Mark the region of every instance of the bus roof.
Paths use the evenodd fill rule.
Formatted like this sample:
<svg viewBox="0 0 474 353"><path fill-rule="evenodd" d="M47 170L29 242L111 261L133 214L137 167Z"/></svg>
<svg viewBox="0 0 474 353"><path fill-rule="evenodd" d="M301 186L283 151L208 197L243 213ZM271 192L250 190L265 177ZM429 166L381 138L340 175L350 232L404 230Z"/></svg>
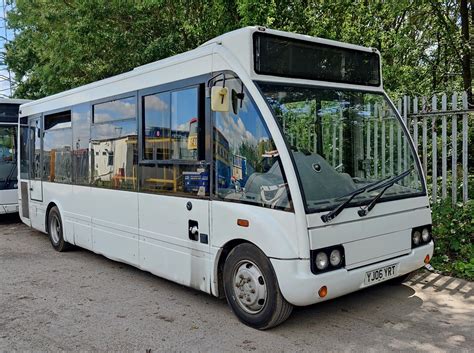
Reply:
<svg viewBox="0 0 474 353"><path fill-rule="evenodd" d="M18 99L4 98L0 98L0 104L19 104L19 105L27 103L32 101L31 100L25 99Z"/></svg>

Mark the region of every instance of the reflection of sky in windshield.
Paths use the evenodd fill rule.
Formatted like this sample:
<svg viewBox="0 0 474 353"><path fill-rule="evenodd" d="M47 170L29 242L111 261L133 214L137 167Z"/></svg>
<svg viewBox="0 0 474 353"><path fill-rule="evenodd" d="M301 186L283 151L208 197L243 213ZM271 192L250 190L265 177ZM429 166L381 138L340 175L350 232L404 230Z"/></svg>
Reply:
<svg viewBox="0 0 474 353"><path fill-rule="evenodd" d="M243 142L256 146L261 140L268 140L268 135L263 126L258 118L258 114L254 108L253 104L249 104L248 100L244 98L244 102L241 109L240 107L236 116L232 111L232 107L230 112L219 113L219 119L217 119L216 124L217 129L222 133L234 149L233 153L236 153Z"/></svg>

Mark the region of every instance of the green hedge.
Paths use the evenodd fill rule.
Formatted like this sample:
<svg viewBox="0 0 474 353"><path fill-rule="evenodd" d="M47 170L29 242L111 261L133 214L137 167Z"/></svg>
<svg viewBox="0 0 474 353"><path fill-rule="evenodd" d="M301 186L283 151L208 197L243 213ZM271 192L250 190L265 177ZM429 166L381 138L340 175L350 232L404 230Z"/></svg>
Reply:
<svg viewBox="0 0 474 353"><path fill-rule="evenodd" d="M467 204L463 205L452 206L450 202L446 202L435 205L432 210L433 224L433 234L435 242L435 252L431 263L434 268L442 273L471 280L474 280L474 201L470 200Z"/></svg>

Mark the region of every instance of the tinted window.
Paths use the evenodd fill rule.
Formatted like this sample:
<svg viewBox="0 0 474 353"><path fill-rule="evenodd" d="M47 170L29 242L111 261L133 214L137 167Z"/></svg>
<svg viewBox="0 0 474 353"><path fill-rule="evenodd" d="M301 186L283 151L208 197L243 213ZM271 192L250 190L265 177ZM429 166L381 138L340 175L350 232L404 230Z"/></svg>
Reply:
<svg viewBox="0 0 474 353"><path fill-rule="evenodd" d="M255 72L259 74L280 76L307 79L375 86L380 86L380 67L379 56L375 53L333 46L307 41L260 33L254 33L254 64Z"/></svg>
<svg viewBox="0 0 474 353"><path fill-rule="evenodd" d="M72 110L72 125L73 129L72 133L73 141L73 154L72 158L74 183L80 185L88 185L90 181L89 152L90 128L90 111L88 103L74 107Z"/></svg>
<svg viewBox="0 0 474 353"><path fill-rule="evenodd" d="M94 114L93 119L94 123L91 128L92 168L92 185L106 188L110 188L126 190L136 190L137 186L137 139L136 98L131 97L94 105L93 110Z"/></svg>
<svg viewBox="0 0 474 353"><path fill-rule="evenodd" d="M5 122L17 123L18 121L19 104L0 104L0 121Z"/></svg>
<svg viewBox="0 0 474 353"><path fill-rule="evenodd" d="M71 111L56 114L44 116L43 156L43 161L44 181L64 183L72 183L72 146Z"/></svg>
<svg viewBox="0 0 474 353"><path fill-rule="evenodd" d="M215 112L215 125L213 130L215 173L215 193L221 199L231 201L239 201L267 207L286 209L291 208L288 188L283 176L280 159L272 139L254 104L245 89L243 101L236 100L229 112ZM231 92L241 92L241 81L233 79L225 82Z"/></svg>

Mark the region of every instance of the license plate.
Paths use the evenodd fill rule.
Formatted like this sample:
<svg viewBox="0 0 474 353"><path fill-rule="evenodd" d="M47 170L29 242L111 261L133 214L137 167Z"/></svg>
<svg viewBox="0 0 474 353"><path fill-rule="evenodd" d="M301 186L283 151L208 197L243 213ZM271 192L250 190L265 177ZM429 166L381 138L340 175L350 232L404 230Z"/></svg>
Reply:
<svg viewBox="0 0 474 353"><path fill-rule="evenodd" d="M398 263L397 263L366 272L365 275L364 284L366 285L370 285L384 281L397 276L398 272Z"/></svg>

